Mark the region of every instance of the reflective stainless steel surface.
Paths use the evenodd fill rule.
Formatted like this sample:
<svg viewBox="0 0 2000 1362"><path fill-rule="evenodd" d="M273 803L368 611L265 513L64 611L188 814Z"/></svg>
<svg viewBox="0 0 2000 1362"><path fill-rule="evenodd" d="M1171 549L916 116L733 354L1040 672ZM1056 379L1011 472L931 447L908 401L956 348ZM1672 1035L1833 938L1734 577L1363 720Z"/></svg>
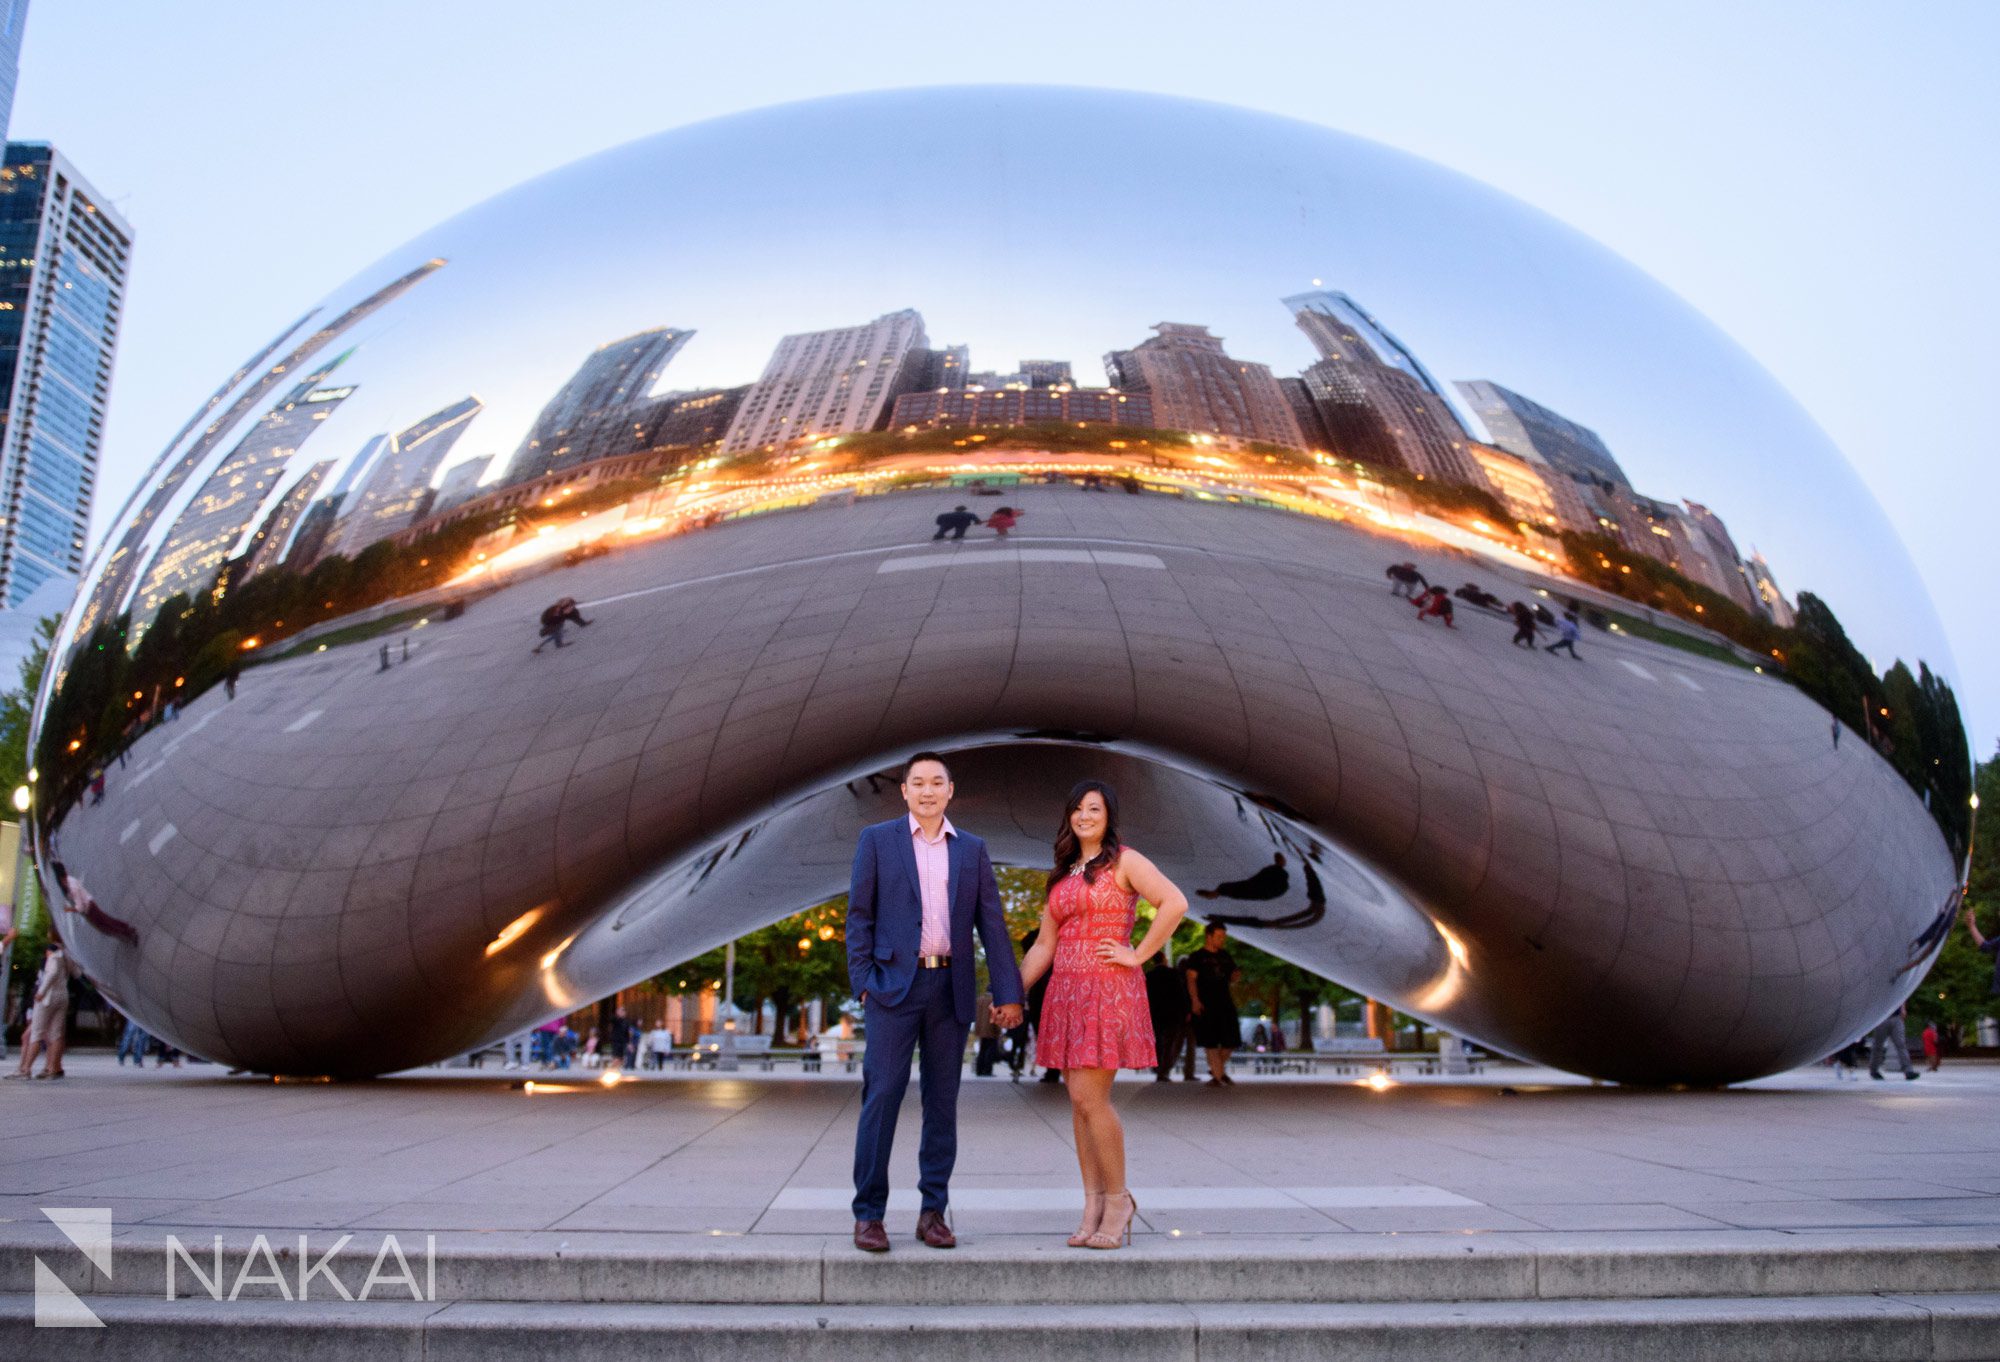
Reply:
<svg viewBox="0 0 2000 1362"><path fill-rule="evenodd" d="M1130 840L1253 943L1506 1052L1636 1082L1726 1082L1816 1057L1880 1019L1921 977L1962 855L1969 765L1935 617L1898 543L1837 453L1762 371L1682 304L1593 244L1510 199L1385 148L1256 114L1141 95L984 89L892 93L769 110L661 135L576 164L477 207L389 256L258 351L173 439L100 548L37 709L36 836L64 933L93 980L146 1026L194 1052L264 1070L363 1075L450 1055L591 999L842 890L854 831L899 807L888 771L919 745L957 754L960 820L1014 864L1041 865L1063 791L1084 771L1120 784ZM1388 569L1405 563L1447 589L1452 615L1422 614ZM937 521L963 504L985 521L956 540Z"/></svg>

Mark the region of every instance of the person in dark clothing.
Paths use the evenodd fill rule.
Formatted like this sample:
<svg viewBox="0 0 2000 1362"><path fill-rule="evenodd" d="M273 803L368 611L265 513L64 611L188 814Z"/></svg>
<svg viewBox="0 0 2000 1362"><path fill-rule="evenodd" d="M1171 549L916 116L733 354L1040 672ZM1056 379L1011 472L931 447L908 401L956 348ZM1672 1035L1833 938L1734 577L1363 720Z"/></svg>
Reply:
<svg viewBox="0 0 2000 1362"><path fill-rule="evenodd" d="M1155 1081L1170 1082L1171 1071L1181 1055L1187 1039L1187 1025L1191 1006L1182 971L1166 962L1166 952L1162 951L1151 963L1145 978L1150 1020L1154 1034L1157 1060Z"/></svg>
<svg viewBox="0 0 2000 1362"><path fill-rule="evenodd" d="M1510 605L1509 610L1516 624L1516 631L1512 639L1514 646L1525 646L1531 649L1536 647L1537 620L1531 607L1524 602L1516 601Z"/></svg>
<svg viewBox="0 0 2000 1362"><path fill-rule="evenodd" d="M1184 958L1182 967L1190 1000L1195 1041L1204 1049L1210 1073L1209 1086L1234 1085L1227 1071L1229 1056L1241 1043L1240 1021L1230 987L1239 970L1225 948L1227 928L1211 923L1206 928L1203 947Z"/></svg>
<svg viewBox="0 0 2000 1362"><path fill-rule="evenodd" d="M627 1051L633 1041L634 1029L622 1004L616 1006L615 1011L607 1026L604 1041L599 1050L605 1064L609 1066L624 1066Z"/></svg>
<svg viewBox="0 0 2000 1362"><path fill-rule="evenodd" d="M227 699L231 701L235 698L241 670L240 660L232 659L224 680Z"/></svg>
<svg viewBox="0 0 2000 1362"><path fill-rule="evenodd" d="M1042 1007L1049 980L1050 974L1045 972L1027 991L1024 1023L1030 1030L1031 1034L1039 1034L1041 1026ZM1029 929L1022 939L1021 949L1023 957L1034 944L1039 936L1039 927ZM1046 1068L1040 1081L1044 1083L1061 1083L1061 1070L1053 1068Z"/></svg>
<svg viewBox="0 0 2000 1362"><path fill-rule="evenodd" d="M1415 599L1420 588L1424 591L1429 591L1429 582L1413 563L1390 564L1384 574L1392 583L1392 594L1407 599Z"/></svg>
<svg viewBox="0 0 2000 1362"><path fill-rule="evenodd" d="M531 651L538 654L544 646L552 643L557 649L568 645L562 640L566 624L574 623L585 628L592 622L581 616L577 601L570 597L563 597L543 611L540 620L540 640Z"/></svg>
<svg viewBox="0 0 2000 1362"><path fill-rule="evenodd" d="M953 511L936 516L937 530L933 537L934 541L946 539L947 535L954 541L963 540L966 530L981 523L980 518L968 510L966 506L960 504Z"/></svg>
<svg viewBox="0 0 2000 1362"><path fill-rule="evenodd" d="M1275 853L1272 862L1245 879L1219 884L1211 889L1200 889L1196 891L1197 896L1204 899L1228 898L1237 900L1268 901L1281 897L1289 888L1290 880L1286 858L1283 853Z"/></svg>

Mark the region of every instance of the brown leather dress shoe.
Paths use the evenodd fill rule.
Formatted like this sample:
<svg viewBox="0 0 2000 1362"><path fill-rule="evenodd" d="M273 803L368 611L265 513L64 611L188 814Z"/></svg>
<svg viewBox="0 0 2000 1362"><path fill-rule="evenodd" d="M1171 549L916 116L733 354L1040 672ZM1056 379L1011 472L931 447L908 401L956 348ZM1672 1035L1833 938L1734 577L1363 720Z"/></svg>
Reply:
<svg viewBox="0 0 2000 1362"><path fill-rule="evenodd" d="M935 1210L925 1210L920 1213L916 1229L916 1236L929 1247L943 1249L956 1247L956 1239L943 1214Z"/></svg>
<svg viewBox="0 0 2000 1362"><path fill-rule="evenodd" d="M879 1220L856 1221L853 1233L853 1241L856 1248L868 1252L878 1253L890 1251L890 1244L883 1222Z"/></svg>

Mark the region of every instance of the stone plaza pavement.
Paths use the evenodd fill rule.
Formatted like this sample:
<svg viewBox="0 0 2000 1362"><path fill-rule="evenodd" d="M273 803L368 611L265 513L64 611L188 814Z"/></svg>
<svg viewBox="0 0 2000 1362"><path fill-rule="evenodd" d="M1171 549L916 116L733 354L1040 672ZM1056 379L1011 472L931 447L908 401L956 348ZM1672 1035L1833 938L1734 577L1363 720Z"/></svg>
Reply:
<svg viewBox="0 0 2000 1362"><path fill-rule="evenodd" d="M1757 1244L1777 1236L1920 1235L1944 1244L2000 1235L2000 1066L1966 1061L1914 1082L1843 1081L1819 1067L1720 1092L1671 1092L1595 1086L1546 1071L1502 1066L1478 1078L1405 1081L1380 1093L1354 1082L1245 1076L1229 1091L1125 1076L1118 1085L1144 1239L1472 1235L1541 1241L1618 1234ZM516 1071L430 1069L344 1086L227 1078L213 1066L137 1071L92 1054L73 1057L68 1080L0 1085L0 1241L43 1234L42 1207L109 1206L119 1238L157 1243L165 1233L417 1232L495 1244L690 1247L696 1239L745 1238L807 1245L798 1237L845 1236L858 1079L846 1075L672 1074L601 1086L590 1073L540 1074L533 1094L515 1087ZM1076 1181L1066 1100L1057 1086L966 1076L954 1216L966 1244L1062 1235L1075 1223ZM902 1254L915 1210L915 1085L896 1149L891 1226Z"/></svg>

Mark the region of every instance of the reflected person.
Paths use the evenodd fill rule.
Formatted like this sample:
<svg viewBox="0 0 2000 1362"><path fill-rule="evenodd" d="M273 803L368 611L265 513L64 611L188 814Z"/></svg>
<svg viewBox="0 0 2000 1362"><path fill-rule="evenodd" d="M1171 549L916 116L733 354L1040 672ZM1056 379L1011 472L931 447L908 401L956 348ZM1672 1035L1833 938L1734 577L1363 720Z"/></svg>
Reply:
<svg viewBox="0 0 2000 1362"><path fill-rule="evenodd" d="M919 1063L922 1124L919 1152L919 1240L935 1249L957 1244L947 1220L949 1181L957 1153L957 1103L966 1042L975 1007L974 937L984 945L997 1020L1004 1029L1021 1023L1022 982L1009 938L992 863L983 840L956 829L945 815L954 790L946 761L935 752L920 752L907 763L901 785L907 814L862 830L851 873L846 932L850 985L863 1005L866 1028L861 1109L856 1133L853 1243L865 1252L887 1252L886 1216L891 1149L914 1053Z"/></svg>

